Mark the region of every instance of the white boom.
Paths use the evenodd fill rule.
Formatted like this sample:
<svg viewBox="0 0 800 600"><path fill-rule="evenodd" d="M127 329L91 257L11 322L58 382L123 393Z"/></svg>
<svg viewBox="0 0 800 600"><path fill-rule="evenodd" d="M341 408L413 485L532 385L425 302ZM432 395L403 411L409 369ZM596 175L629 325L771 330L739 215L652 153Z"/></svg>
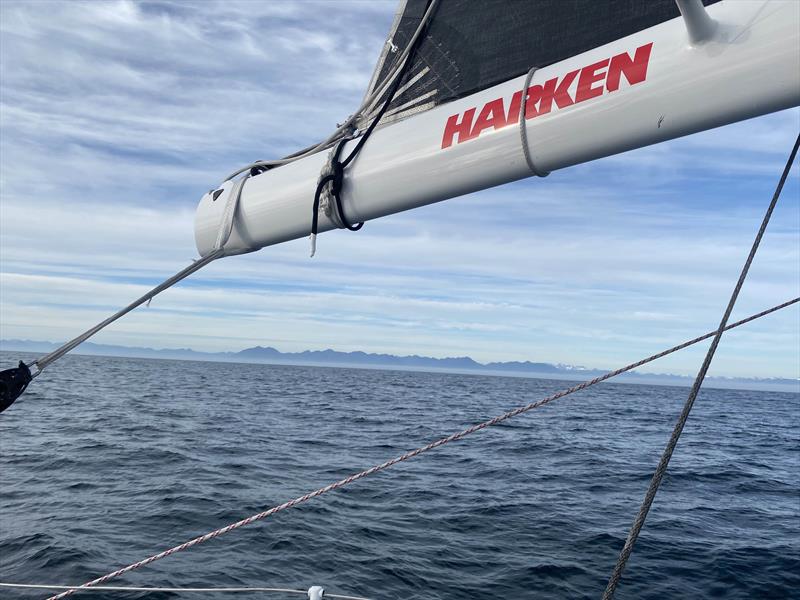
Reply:
<svg viewBox="0 0 800 600"><path fill-rule="evenodd" d="M793 0L727 0L707 8L713 23L699 41L680 17L536 71L532 81L526 125L531 157L538 172L547 172L790 107L800 105L800 2ZM518 116L524 76L520 77L376 130L354 162L346 169L342 197L344 212L351 224L372 219L531 176L521 148ZM328 154L322 152L245 180L226 254L239 254L310 234L312 205L316 184ZM213 251L226 203L225 191L215 200L212 193L203 196L196 213L195 234L198 250L203 257ZM320 213L319 232L333 229L335 224ZM342 152L345 157L356 143L351 140Z"/></svg>

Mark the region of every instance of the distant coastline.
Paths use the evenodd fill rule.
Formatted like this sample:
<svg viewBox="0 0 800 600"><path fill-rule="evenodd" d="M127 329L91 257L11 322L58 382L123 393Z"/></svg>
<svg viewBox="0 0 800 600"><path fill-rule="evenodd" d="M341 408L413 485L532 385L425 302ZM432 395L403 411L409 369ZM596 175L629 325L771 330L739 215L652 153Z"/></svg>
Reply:
<svg viewBox="0 0 800 600"><path fill-rule="evenodd" d="M308 366L321 366L451 372L573 380L585 380L602 374L606 371L569 365L524 361L480 363L467 356L459 357L437 358L414 355L402 356L361 352L342 352L329 349L297 352L282 352L272 347L257 346L236 352L202 352L189 349L159 349L100 344L86 342L73 352L84 355L138 358ZM800 393L800 381L782 378L743 378L709 377L706 382L707 387L735 389L746 389ZM681 375L642 373L634 371L615 377L613 381L657 385L690 386L693 378ZM15 351L41 353L50 352L60 345L52 342L10 339L0 341L0 351L7 352Z"/></svg>

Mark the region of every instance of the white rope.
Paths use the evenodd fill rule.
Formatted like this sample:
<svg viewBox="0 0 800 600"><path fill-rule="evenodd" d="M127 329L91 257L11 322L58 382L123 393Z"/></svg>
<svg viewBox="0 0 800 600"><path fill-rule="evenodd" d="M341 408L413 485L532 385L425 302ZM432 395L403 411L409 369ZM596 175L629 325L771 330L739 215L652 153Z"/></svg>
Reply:
<svg viewBox="0 0 800 600"><path fill-rule="evenodd" d="M0 587L23 589L69 590L84 591L111 591L134 592L174 592L178 593L187 592L223 592L227 593L250 592L269 592L308 595L308 591L295 589L262 587L234 587L220 588L168 587L141 587L119 586L102 586L86 588L76 586L41 584L29 584L9 583L1 582ZM346 595L330 594L326 592L324 597L342 600L371 600L367 598Z"/></svg>

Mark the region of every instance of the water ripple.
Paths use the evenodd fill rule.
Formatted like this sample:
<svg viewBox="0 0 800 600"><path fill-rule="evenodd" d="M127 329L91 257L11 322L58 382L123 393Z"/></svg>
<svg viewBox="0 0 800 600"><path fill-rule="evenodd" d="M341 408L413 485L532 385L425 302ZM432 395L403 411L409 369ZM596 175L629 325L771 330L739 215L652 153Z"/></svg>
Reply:
<svg viewBox="0 0 800 600"><path fill-rule="evenodd" d="M0 417L0 580L32 582L79 582L291 498L522 403L537 399L564 387L564 382L464 375L84 357L67 357L34 383L26 398ZM240 585L302 587L320 583L330 590L379 598L462 600L466 598L598 598L687 391L679 388L604 384L446 447L257 524L149 566L120 580L122 584L165 586ZM619 590L623 598L791 598L800 588L800 395L706 389L701 395ZM18 591L18 598L41 597Z"/></svg>

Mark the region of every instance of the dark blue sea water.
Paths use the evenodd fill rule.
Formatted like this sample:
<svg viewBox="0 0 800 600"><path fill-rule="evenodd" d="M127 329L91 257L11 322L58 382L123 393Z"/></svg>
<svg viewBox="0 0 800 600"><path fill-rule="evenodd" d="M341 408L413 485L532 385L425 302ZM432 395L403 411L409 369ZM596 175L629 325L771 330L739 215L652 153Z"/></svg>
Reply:
<svg viewBox="0 0 800 600"><path fill-rule="evenodd" d="M0 416L0 581L76 584L306 492L456 430L564 387L566 382L451 374L81 357L65 357L34 382L24 398ZM392 599L599 598L687 391L681 388L604 384L437 450L294 509L153 564L116 581L128 585L201 586L241 585L303 588L319 583L332 592ZM800 394L706 389L702 392L617 594L619 598L791 598L800 594ZM3 597L38 598L47 594L3 591ZM4 367L16 356L2 354ZM86 597L145 597L99 594Z"/></svg>

